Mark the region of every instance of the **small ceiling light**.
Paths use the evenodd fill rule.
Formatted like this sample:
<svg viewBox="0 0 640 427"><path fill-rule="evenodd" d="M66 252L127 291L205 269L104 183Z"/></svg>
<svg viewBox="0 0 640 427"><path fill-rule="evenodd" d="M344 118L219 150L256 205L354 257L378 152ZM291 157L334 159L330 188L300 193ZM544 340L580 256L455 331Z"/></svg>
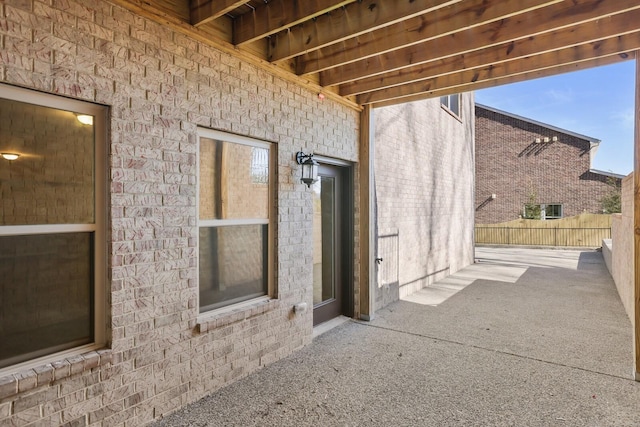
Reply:
<svg viewBox="0 0 640 427"><path fill-rule="evenodd" d="M93 116L89 115L82 114L78 114L76 115L79 122L86 125L93 125Z"/></svg>
<svg viewBox="0 0 640 427"><path fill-rule="evenodd" d="M19 154L15 153L1 153L2 158L12 161L17 159L21 156Z"/></svg>
<svg viewBox="0 0 640 427"><path fill-rule="evenodd" d="M313 158L313 154L306 154L302 152L296 152L296 160L298 164L302 165L302 172L301 181L309 187L313 184L318 181L318 173L319 165Z"/></svg>

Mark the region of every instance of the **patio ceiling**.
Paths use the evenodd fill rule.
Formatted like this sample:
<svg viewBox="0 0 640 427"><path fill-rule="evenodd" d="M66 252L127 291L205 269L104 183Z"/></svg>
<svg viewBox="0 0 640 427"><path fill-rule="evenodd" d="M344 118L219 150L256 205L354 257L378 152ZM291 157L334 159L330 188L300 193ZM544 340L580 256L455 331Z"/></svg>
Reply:
<svg viewBox="0 0 640 427"><path fill-rule="evenodd" d="M635 0L257 0L111 0L116 4L267 67L327 95L360 105L370 104L374 107L484 88L598 66L635 58L635 51L640 49L640 2Z"/></svg>

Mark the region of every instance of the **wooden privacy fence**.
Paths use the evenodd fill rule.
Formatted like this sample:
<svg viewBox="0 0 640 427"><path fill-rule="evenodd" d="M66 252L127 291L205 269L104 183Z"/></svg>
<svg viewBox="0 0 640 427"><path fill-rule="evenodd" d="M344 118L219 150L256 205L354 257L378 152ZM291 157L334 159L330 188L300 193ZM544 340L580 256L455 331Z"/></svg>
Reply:
<svg viewBox="0 0 640 427"><path fill-rule="evenodd" d="M602 240L611 238L611 228L530 228L490 227L482 227L480 226L475 228L475 243L480 244L526 245L543 246L566 246L599 247L602 245Z"/></svg>
<svg viewBox="0 0 640 427"><path fill-rule="evenodd" d="M600 247L603 239L611 239L611 215L592 214L584 213L583 214L557 220L531 220L521 219L503 223L486 225L476 225L475 230L475 243L480 244L521 245L548 246L567 246Z"/></svg>

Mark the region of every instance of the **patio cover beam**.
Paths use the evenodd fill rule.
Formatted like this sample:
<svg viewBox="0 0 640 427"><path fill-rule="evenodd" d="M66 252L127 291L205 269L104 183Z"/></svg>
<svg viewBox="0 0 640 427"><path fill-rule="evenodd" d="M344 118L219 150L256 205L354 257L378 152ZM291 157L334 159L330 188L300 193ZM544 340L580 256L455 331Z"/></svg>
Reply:
<svg viewBox="0 0 640 427"><path fill-rule="evenodd" d="M245 0L190 0L190 20L192 25L199 26L214 20L232 11L245 3Z"/></svg>
<svg viewBox="0 0 640 427"><path fill-rule="evenodd" d="M443 89L438 88L426 93L418 93L400 98L396 99L390 99L370 104L375 108L393 105L400 103L417 101L429 98L436 98L442 96L482 89L547 77L558 74L579 71L597 67L615 64L620 62L620 56L615 55L568 64L550 69L546 69L525 73L521 75L512 75L480 82L474 82L458 86L454 86Z"/></svg>
<svg viewBox="0 0 640 427"><path fill-rule="evenodd" d="M354 80L361 77L372 57L384 62L381 69L395 69L440 56L440 46L448 38L455 39L456 51L472 40L466 38L469 31L476 28L483 28L482 34L492 30L488 37L496 37L496 25L503 20L508 20L517 15L525 15L533 10L557 3L557 0L524 0L518 3L512 2L471 0L473 1L451 5L363 35L315 51L307 52L296 58L296 73L303 75L326 70L321 77L322 84L329 86L346 81ZM495 27L486 27L493 23Z"/></svg>
<svg viewBox="0 0 640 427"><path fill-rule="evenodd" d="M361 104L367 104L410 96L416 93L427 93L433 88L444 90L451 88L456 92L462 92L458 88L465 85L504 78L510 76L517 76L532 72L548 70L549 75L557 74L558 67L575 63L592 61L599 58L611 56L619 56L618 60L633 57L636 50L640 48L640 32L636 33L542 54L527 58L520 61L511 61L474 69L470 69L438 77L368 93L358 96L357 101Z"/></svg>
<svg viewBox="0 0 640 427"><path fill-rule="evenodd" d="M365 106L360 114L359 160L358 165L360 196L360 226L359 230L360 256L359 308L357 314L360 319L369 321L373 319L374 313L374 300L376 281L374 256L375 244L374 185L374 134L373 111L370 106Z"/></svg>
<svg viewBox="0 0 640 427"><path fill-rule="evenodd" d="M638 22L640 22L640 8L624 14L617 14L602 19L564 28L537 36L508 42L460 55L452 56L354 81L340 85L339 91L342 96L356 95L457 73L472 69L492 68L498 65L502 66L506 63L517 63L509 66L518 68L517 62L531 63L534 55L563 50L575 60L578 54L583 54L585 59L593 55L597 57L599 52L607 50L603 43L622 45L630 39L629 34L638 32ZM583 45L582 52L576 47ZM627 47L619 50L628 50L631 48ZM622 38L612 40L618 36ZM528 67L523 64L521 68Z"/></svg>
<svg viewBox="0 0 640 427"><path fill-rule="evenodd" d="M243 14L237 17L233 25L233 41L236 46L250 43L318 17L334 9L343 7L357 0L340 1L330 0L272 0L252 12Z"/></svg>
<svg viewBox="0 0 640 427"><path fill-rule="evenodd" d="M640 3L635 0L402 0L384 2L369 0L109 0L114 3L247 61L310 90L360 110L365 103L376 106L432 97L453 90L474 90L508 81L522 81L532 75L546 76L560 73L562 69L581 69L586 64L610 63L612 58L625 59L624 53L638 49L631 40L640 30ZM560 60L531 66L536 60L552 61L553 54Z"/></svg>
<svg viewBox="0 0 640 427"><path fill-rule="evenodd" d="M273 36L269 44L270 50L268 57L270 61L281 61L331 45L338 44L343 41L396 24L404 28L405 20L424 14L461 2L461 0L417 0L419 1L393 2L365 1L352 4L332 11L293 28L289 31L279 33ZM526 0L542 2L550 0ZM380 38L380 44L384 44L384 40Z"/></svg>
<svg viewBox="0 0 640 427"><path fill-rule="evenodd" d="M640 381L640 68L638 61L640 54L640 50L636 52L636 73L635 96L635 126L634 149L634 250L633 258L634 262L634 327L634 373L636 381Z"/></svg>
<svg viewBox="0 0 640 427"><path fill-rule="evenodd" d="M326 70L319 73L322 86L330 86L402 69L444 58L463 55L481 49L526 38L535 38L542 34L600 19L606 14L622 13L620 8L613 6L624 6L626 11L640 8L636 0L616 0L616 2L605 2L593 1L592 8L578 8L573 11L568 3L562 3L549 6L533 13L519 15L438 37L374 57L370 57ZM355 52L348 56L352 59L358 57ZM596 35L589 35L591 40ZM299 58L298 71L301 64Z"/></svg>

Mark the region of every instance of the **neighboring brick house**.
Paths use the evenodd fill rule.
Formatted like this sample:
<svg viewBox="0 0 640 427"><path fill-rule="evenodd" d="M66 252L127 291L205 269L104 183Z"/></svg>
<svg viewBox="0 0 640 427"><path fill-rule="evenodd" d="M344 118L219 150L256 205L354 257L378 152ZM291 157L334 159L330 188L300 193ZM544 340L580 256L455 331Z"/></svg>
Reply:
<svg viewBox="0 0 640 427"><path fill-rule="evenodd" d="M475 218L477 224L493 224L517 219L524 215L524 205L531 201L540 206L543 219L553 219L577 215L584 212L593 213L603 213L601 199L612 191L611 180L619 184L623 176L614 173L599 171L592 168L593 159L600 144L600 140L482 105L475 104L475 143L476 157Z"/></svg>
<svg viewBox="0 0 640 427"><path fill-rule="evenodd" d="M24 0L0 3L0 153L20 155L0 159L0 424L134 426L155 420L297 350L312 341L316 298L325 298L324 289L316 293L315 278L325 273L317 258L325 223L316 223L333 201L325 197L325 180L309 188L300 181L301 166L295 162L297 151L314 152L324 169L337 168L344 192L339 250L344 283L342 312L360 319L363 288L378 307L400 296L361 278L361 241L369 229L363 231L361 162L368 162L369 141L360 142L361 108L329 98L323 99L312 89L246 59L152 21L105 0L68 0L49 2ZM377 110L375 177L381 232L398 231L396 258L412 257L400 279L405 290L414 288L473 263L472 202L473 117L471 96L465 96L456 118L441 108L437 99ZM93 116L93 120L80 122L81 115Z"/></svg>

